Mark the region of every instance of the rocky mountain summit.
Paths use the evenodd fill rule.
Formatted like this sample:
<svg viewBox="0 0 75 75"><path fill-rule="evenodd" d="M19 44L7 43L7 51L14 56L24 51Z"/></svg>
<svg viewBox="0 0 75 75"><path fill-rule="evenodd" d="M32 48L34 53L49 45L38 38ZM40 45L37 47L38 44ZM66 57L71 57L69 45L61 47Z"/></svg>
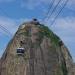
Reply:
<svg viewBox="0 0 75 75"><path fill-rule="evenodd" d="M74 69L74 67L72 58L67 48L59 37L55 34L46 26L43 26L45 25L39 23L35 18L33 21L24 23L18 28L18 30L11 41L9 42L7 47L0 61L0 75L75 75L74 72L75 67Z"/></svg>

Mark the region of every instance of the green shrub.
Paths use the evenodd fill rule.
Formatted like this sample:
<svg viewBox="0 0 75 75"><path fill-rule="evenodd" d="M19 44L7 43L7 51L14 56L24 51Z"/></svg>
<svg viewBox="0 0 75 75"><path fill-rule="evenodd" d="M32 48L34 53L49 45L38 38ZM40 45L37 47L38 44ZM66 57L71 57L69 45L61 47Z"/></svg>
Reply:
<svg viewBox="0 0 75 75"><path fill-rule="evenodd" d="M47 26L41 25L39 26L40 30L39 32L40 38L43 38L45 36L51 39L51 40L55 45L59 45L59 42L60 38L56 36L57 35L53 33Z"/></svg>

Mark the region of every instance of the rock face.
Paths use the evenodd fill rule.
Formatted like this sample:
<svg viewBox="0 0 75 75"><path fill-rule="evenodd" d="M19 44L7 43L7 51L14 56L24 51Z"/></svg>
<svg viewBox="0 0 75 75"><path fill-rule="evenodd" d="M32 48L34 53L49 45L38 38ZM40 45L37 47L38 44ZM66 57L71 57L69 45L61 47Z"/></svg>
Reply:
<svg viewBox="0 0 75 75"><path fill-rule="evenodd" d="M72 66L73 68L73 61L71 56L69 52L63 43L52 31L48 29L49 28L41 24L34 22L27 22L29 23L25 23L21 25L11 41L9 43L0 61L0 75L73 75ZM21 54L18 54L17 50L19 49L24 49L24 53L23 54L20 50Z"/></svg>
<svg viewBox="0 0 75 75"><path fill-rule="evenodd" d="M74 62L72 69L72 75L75 75L75 64Z"/></svg>

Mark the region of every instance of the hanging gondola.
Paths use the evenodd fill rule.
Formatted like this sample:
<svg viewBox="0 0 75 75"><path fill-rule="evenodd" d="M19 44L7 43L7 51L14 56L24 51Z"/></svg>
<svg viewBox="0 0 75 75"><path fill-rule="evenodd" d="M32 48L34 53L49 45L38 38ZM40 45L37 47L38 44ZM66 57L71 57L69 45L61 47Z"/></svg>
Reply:
<svg viewBox="0 0 75 75"><path fill-rule="evenodd" d="M23 48L18 48L16 49L17 51L18 56L19 55L23 55L25 53L25 49Z"/></svg>

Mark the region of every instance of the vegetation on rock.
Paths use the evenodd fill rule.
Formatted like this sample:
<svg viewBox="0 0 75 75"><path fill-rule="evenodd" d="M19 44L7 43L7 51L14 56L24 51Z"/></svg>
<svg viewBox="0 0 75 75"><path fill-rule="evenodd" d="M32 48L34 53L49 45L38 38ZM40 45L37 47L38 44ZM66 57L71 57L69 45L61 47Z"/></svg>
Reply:
<svg viewBox="0 0 75 75"><path fill-rule="evenodd" d="M39 27L40 29L39 34L42 39L44 36L45 36L51 39L52 43L56 45L59 45L59 42L60 38L56 36L57 35L53 33L47 26L41 25Z"/></svg>

